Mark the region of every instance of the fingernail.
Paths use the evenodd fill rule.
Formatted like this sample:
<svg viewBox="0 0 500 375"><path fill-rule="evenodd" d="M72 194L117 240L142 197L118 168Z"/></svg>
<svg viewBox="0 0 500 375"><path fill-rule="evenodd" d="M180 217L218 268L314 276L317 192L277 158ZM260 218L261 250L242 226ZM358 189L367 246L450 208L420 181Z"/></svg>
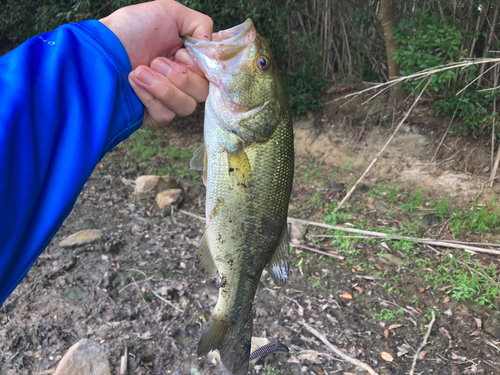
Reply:
<svg viewBox="0 0 500 375"><path fill-rule="evenodd" d="M165 61L157 60L159 61L155 61L154 65L152 67L159 73L165 76L166 77L170 76L172 69L170 65L164 62Z"/></svg>
<svg viewBox="0 0 500 375"><path fill-rule="evenodd" d="M175 57L176 60L180 63L186 65L190 65L192 60L190 55L186 49L182 49L178 51Z"/></svg>
<svg viewBox="0 0 500 375"><path fill-rule="evenodd" d="M149 86L153 85L155 81L155 77L150 72L145 69L140 68L136 71L135 78L142 83L147 86Z"/></svg>

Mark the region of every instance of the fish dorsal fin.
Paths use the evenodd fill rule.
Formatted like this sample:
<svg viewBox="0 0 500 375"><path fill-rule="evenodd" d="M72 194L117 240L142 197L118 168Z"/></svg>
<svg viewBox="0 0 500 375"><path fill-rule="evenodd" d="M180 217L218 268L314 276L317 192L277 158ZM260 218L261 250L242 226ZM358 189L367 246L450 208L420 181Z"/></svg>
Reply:
<svg viewBox="0 0 500 375"><path fill-rule="evenodd" d="M231 180L235 185L240 186L245 188L251 185L252 177L252 171L250 163L247 155L242 147L234 152L227 152L228 160L228 172Z"/></svg>
<svg viewBox="0 0 500 375"><path fill-rule="evenodd" d="M287 226L285 223L282 233L278 246L275 252L266 267L267 272L270 274L274 282L277 286L281 286L288 280L289 270L289 240Z"/></svg>
<svg viewBox="0 0 500 375"><path fill-rule="evenodd" d="M194 151L193 156L190 162L190 167L194 170L203 171L203 182L206 187L207 173L207 157L206 148L204 143L202 143L199 148L198 148Z"/></svg>
<svg viewBox="0 0 500 375"><path fill-rule="evenodd" d="M210 251L209 245L207 239L205 232L200 240L198 248L195 255L195 263L196 267L204 276L209 277L214 276L217 272L217 268L214 261L213 257Z"/></svg>

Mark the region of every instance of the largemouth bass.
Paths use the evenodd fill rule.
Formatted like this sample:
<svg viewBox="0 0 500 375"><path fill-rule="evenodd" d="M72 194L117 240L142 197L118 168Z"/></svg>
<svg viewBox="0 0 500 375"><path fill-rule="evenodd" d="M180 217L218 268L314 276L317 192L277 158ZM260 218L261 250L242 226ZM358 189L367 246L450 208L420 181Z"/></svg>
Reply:
<svg viewBox="0 0 500 375"><path fill-rule="evenodd" d="M218 274L220 279L219 298L198 344L197 354L201 356L218 348L224 366L234 375L247 374L253 323L252 305L261 275L266 267L276 284L281 285L288 279L288 251L287 214L292 185L294 165L293 130L286 92L268 44L256 31L252 21L248 19L244 24L213 34L213 41L184 37L184 43L196 63L205 74L210 83L209 95L205 104L204 144L195 152L190 167L203 171L203 179L206 186L206 230L196 254L196 267L207 276Z"/></svg>

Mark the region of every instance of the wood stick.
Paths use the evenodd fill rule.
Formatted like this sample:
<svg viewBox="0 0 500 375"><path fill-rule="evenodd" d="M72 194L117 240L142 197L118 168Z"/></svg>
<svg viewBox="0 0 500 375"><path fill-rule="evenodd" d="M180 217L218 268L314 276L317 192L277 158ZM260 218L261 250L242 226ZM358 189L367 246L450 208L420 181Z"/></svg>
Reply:
<svg viewBox="0 0 500 375"><path fill-rule="evenodd" d="M344 360L366 371L371 375L378 375L378 373L374 370L367 364L342 352L339 348L329 342L325 335L324 335L306 323L302 324L308 331L319 339L333 352L338 356Z"/></svg>
<svg viewBox="0 0 500 375"><path fill-rule="evenodd" d="M155 291L151 290L152 293L158 298L162 301L166 303L177 310L183 313L185 311L177 307L172 303L164 298L163 298L156 293Z"/></svg>
<svg viewBox="0 0 500 375"><path fill-rule="evenodd" d="M335 214L341 208L350 197L356 188L369 172L373 166L378 160L397 133L404 122L413 109L416 104L431 81L430 78L427 83L418 96L412 105L398 125L392 135L368 167L363 174L354 185L335 209L334 212Z"/></svg>
<svg viewBox="0 0 500 375"><path fill-rule="evenodd" d="M384 238L390 240L407 240L419 243L450 248L460 249L468 251L498 255L500 255L500 251L489 249L480 248L475 246L466 245L457 241L439 241L431 239L394 235L372 231L363 230L338 226L333 226L328 224L300 219L296 218L288 217L287 220L289 223L296 222L303 224L303 225L321 227L327 229L337 230L352 233L357 233L372 237ZM204 221L206 219L186 211L181 210L179 211L185 214L199 219ZM326 253L324 255L332 256L332 254ZM489 246L486 242L484 245ZM490 244L494 246L498 245Z"/></svg>
<svg viewBox="0 0 500 375"><path fill-rule="evenodd" d="M121 358L120 365L120 375L125 375L127 371L128 350L128 347L126 344L124 354Z"/></svg>
<svg viewBox="0 0 500 375"><path fill-rule="evenodd" d="M300 245L294 244L290 242L289 245L294 248L299 248L307 250L313 252L323 255L338 259L343 260L344 258L344 257L336 255L322 251L309 247L302 245Z"/></svg>
<svg viewBox="0 0 500 375"><path fill-rule="evenodd" d="M352 228L347 228L339 226L334 226L323 223L315 222L299 219L289 217L288 222L296 221L297 222L305 225L309 225L352 233L358 233L369 236L373 236L393 240L407 240L419 243L451 248L462 249L468 251L498 255L500 255L500 251L490 249L486 249L473 246L469 246L461 244L444 241L439 241L431 239L394 235L372 231L363 230Z"/></svg>
<svg viewBox="0 0 500 375"><path fill-rule="evenodd" d="M493 166L490 177L491 183L490 187L493 187L493 180L497 177L495 177L500 161L500 145L499 145L494 165Z"/></svg>
<svg viewBox="0 0 500 375"><path fill-rule="evenodd" d="M420 351L425 347L434 323L436 319L435 316L434 310L431 310L432 315L432 319L430 323L429 324L428 329L424 338L420 346L417 350L413 359L411 370L409 374L409 375L413 375L415 370L416 364Z"/></svg>

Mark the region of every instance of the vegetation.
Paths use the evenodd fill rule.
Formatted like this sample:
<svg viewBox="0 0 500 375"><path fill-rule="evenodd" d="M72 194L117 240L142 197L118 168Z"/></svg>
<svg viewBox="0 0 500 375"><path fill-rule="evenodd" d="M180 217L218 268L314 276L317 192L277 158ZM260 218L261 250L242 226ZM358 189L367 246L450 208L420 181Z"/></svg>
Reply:
<svg viewBox="0 0 500 375"><path fill-rule="evenodd" d="M277 1L252 0L248 1L234 0L180 0L187 6L210 15L214 21L216 30L231 27L247 18L253 19L259 32L269 40L288 89L293 115L297 117L306 111L319 108L322 104L319 97L328 85L338 81L385 81L389 78L388 67L397 72L398 68L392 60L399 64L403 75L466 58L490 56L492 51L497 49L498 37L490 26L497 19L499 9L496 2L479 3L475 0L457 7L456 1L446 0L425 2L425 9L414 8L408 1L389 3L385 1L378 2L337 0L291 0L284 5ZM104 3L85 0L53 0L40 2L32 0L5 0L0 8L0 50L6 50L34 35L53 29L64 23L102 17L119 8L142 0L114 0ZM456 113L452 130L458 133L482 135L490 130L492 117L492 104L497 94L496 90L483 91L494 84L493 70L478 80L460 95L455 95L483 73L485 68L475 66L460 71L450 70L433 75L430 88L436 95L437 100L433 108L436 113L451 118ZM392 33L397 43L384 42L384 32L378 19L397 26ZM410 83L410 88L415 88L416 83ZM374 14L378 8L382 14Z"/></svg>

